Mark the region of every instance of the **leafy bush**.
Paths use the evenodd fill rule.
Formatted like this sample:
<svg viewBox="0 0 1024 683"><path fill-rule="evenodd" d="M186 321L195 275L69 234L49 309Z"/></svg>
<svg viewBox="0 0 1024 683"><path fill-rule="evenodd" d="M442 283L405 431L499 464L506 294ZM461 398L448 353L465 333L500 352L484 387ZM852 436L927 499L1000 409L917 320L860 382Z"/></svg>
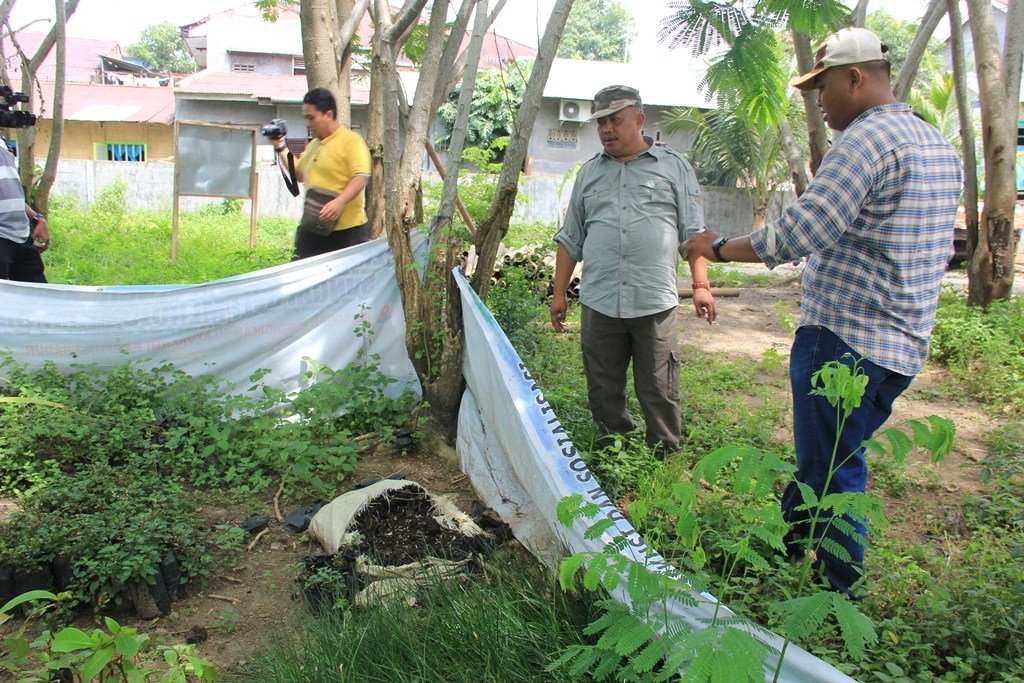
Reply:
<svg viewBox="0 0 1024 683"><path fill-rule="evenodd" d="M544 302L548 282L544 280L532 280L527 278L522 268L510 264L502 267L502 277L489 288L487 295L487 306L521 357L531 357L537 349L542 335L552 334L550 329L543 329L543 320L546 309Z"/></svg>
<svg viewBox="0 0 1024 683"><path fill-rule="evenodd" d="M480 224L489 214L497 186L497 179L501 169L501 164L492 162L492 157L500 154L508 143L508 136L498 138L486 148L470 146L463 151L463 163L471 167L460 172L458 183L458 196L474 223ZM443 183L433 183L425 182L424 187L425 213L429 215L436 214L443 192ZM469 232L459 211L454 211L453 224L468 240Z"/></svg>
<svg viewBox="0 0 1024 683"><path fill-rule="evenodd" d="M0 387L0 395L42 398L57 402L64 407L4 403L0 408L0 490L23 495L94 463L129 469L139 461L157 463L161 473L199 486L229 489L242 494L260 491L278 479L290 487L327 495L352 471L359 451L353 437L375 431L383 435L406 422L416 400L409 390L394 399L385 393L394 380L381 372L378 357L367 357L364 345L353 365L336 372L311 359L305 387L292 397L262 383L267 371L255 372L250 393L236 393L232 385L214 377L192 377L168 364L147 369L129 362L105 372L88 365L75 366L66 376L52 362L30 372L9 357L0 356L0 371L7 379ZM369 335L365 325L358 334Z"/></svg>
<svg viewBox="0 0 1024 683"><path fill-rule="evenodd" d="M496 139L510 136L514 128L514 119L521 103L532 66L531 61L518 61L509 70L487 70L479 73L475 85L466 134L466 144L471 147L490 148ZM444 147L450 139L456 117L459 94L457 90L451 93L446 101L438 110L438 116L446 131L436 142Z"/></svg>
<svg viewBox="0 0 1024 683"><path fill-rule="evenodd" d="M19 606L28 608L28 618L3 640L7 649L0 660L0 670L16 676L19 681L32 682L73 680L94 683L141 683L199 681L212 683L218 679L218 672L209 662L194 655L195 645L152 646L148 635L120 624L109 616L104 618L106 629L95 629L88 633L76 627L66 627L55 633L45 630L31 642L23 636L28 627L53 607L59 607L71 597L68 593L55 594L47 591L32 591L14 598L1 608L0 623L10 620L12 611Z"/></svg>
<svg viewBox="0 0 1024 683"><path fill-rule="evenodd" d="M152 584L165 550L173 550L181 565L183 581L206 577L213 560L207 546L213 540L196 519L192 499L178 486L160 477L155 462L136 457L130 466L116 467L100 462L86 464L51 485L39 488L22 500L22 506L0 529L0 566L12 566L17 571L31 571L52 561L59 556L69 561L73 572L70 587L76 602L90 602L100 606L112 601L120 603L122 592L138 579Z"/></svg>
<svg viewBox="0 0 1024 683"><path fill-rule="evenodd" d="M577 553L562 562L561 579L564 586L580 583L589 591L625 591L631 602L630 610L612 601L602 601L603 615L588 626L586 633L600 636L596 643L570 646L551 669L566 667L573 675L604 680L666 681L683 667L691 680L763 680L769 652L754 625L723 610L721 601L709 599L702 591L711 590L724 600L741 592L762 577L772 577L791 540L774 491L791 478L795 467L773 453L748 446L725 446L697 460L690 477L673 483L663 495L636 499L628 509L647 539L685 572L685 576L652 570L647 556L636 557L622 534L614 537L601 551ZM819 498L806 485L799 489L809 517L810 532L800 542L803 551L786 587L773 595L761 595L772 625L787 642L819 638L826 620L838 625L838 653L860 663L879 637L871 621L844 595L819 588L814 558L824 549L849 562L849 554L834 541L813 531L818 523L850 536L857 534L848 517L874 522L882 519L880 501L862 492L831 493ZM861 369L831 362L815 375L814 392L827 398L836 409L840 431L864 393L866 380ZM935 461L950 453L952 425L938 418L909 423L910 436L894 427L883 434L894 458L903 460L914 445L929 449ZM563 500L558 506L558 519L567 526L581 518L597 519L586 532L586 538L597 539L613 531L614 521L596 504L576 495ZM702 615L703 630L694 628L690 620L663 608L666 600L678 601ZM837 458L833 468L843 465Z"/></svg>
<svg viewBox="0 0 1024 683"><path fill-rule="evenodd" d="M989 404L994 410L1018 413L1024 413L1024 355L1020 352L1024 347L1024 297L1017 296L1007 301L996 301L987 309L969 306L962 295L946 291L940 298L932 344L932 357L947 366L955 381L970 393Z"/></svg>

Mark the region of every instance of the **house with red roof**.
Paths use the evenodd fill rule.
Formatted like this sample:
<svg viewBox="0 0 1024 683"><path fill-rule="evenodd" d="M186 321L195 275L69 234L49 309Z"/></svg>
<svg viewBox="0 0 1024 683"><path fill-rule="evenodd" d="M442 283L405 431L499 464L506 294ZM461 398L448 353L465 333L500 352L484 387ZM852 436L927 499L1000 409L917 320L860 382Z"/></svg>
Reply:
<svg viewBox="0 0 1024 683"><path fill-rule="evenodd" d="M67 36L66 40L65 63L65 88L63 102L65 124L61 147L61 158L120 161L142 161L166 159L173 155L174 96L168 77L155 75L143 66L129 62L118 43L114 41ZM42 157L49 146L54 105L54 83L56 74L55 51L51 50L36 72L37 85L33 90L32 110L38 117L36 128L36 153ZM45 37L43 33L24 31L3 37L4 64L14 90L21 90L21 53L33 57Z"/></svg>
<svg viewBox="0 0 1024 683"><path fill-rule="evenodd" d="M308 88L305 76L300 22L297 7L281 7L276 22L267 22L250 1L233 8L211 14L193 23L180 27L182 38L201 70L180 82L175 88L177 117L179 121L204 122L247 126L257 129L274 117L287 120L290 145L300 150L308 136L302 115L301 101ZM364 14L355 35L363 49L354 54L351 90L351 128L366 135L366 108L369 101L368 56L373 29L368 14ZM496 68L513 60L536 57L536 49L491 32L484 43L480 60L480 68ZM402 55L397 65L403 85L411 100L418 73L415 65ZM462 45L469 45L467 35Z"/></svg>

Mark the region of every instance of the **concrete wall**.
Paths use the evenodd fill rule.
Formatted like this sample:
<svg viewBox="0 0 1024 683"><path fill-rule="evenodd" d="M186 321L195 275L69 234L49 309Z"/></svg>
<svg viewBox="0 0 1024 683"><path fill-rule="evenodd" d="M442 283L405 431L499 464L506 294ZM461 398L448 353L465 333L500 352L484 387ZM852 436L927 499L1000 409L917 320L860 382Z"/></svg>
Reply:
<svg viewBox="0 0 1024 683"><path fill-rule="evenodd" d="M294 63L292 55L273 55L260 53L240 52L228 52L227 57L231 66L226 70L235 71L235 65L253 66L252 73L286 75L294 75Z"/></svg>
<svg viewBox="0 0 1024 683"><path fill-rule="evenodd" d="M170 210L173 205L174 162L125 163L121 162L61 159L52 193L76 197L81 206L87 206L94 202L101 191L121 177L129 189L126 198L127 206L135 208L152 208ZM301 212L301 198L292 197L288 192L277 168L268 162L258 163L257 174L258 178L257 207L259 216L285 216L297 219ZM184 211L223 201L218 198L181 197L181 207ZM248 200L243 200L243 213L250 210Z"/></svg>
<svg viewBox="0 0 1024 683"><path fill-rule="evenodd" d="M149 160L154 161L166 159L173 156L173 126L151 123L73 121L66 121L61 146L61 160L77 159L82 160L95 158L94 144L118 143L145 144ZM37 123L35 149L44 152L49 146L53 121L40 119Z"/></svg>
<svg viewBox="0 0 1024 683"><path fill-rule="evenodd" d="M564 181L563 177L534 175L523 179L520 186L521 193L513 220L528 222L561 222L561 217L571 192L571 184L567 183L559 190ZM745 191L740 189L716 187L702 187L706 227L726 236L740 236L749 233L753 223L753 204ZM791 193L779 194L769 211L769 218L777 218L783 208L793 201Z"/></svg>
<svg viewBox="0 0 1024 683"><path fill-rule="evenodd" d="M53 190L55 194L75 196L83 207L91 204L102 190L121 177L130 189L125 199L130 207L171 209L173 200L174 164L170 162L131 163L102 161L61 159ZM559 223L562 208L568 200L570 189L568 184L559 196L559 186L564 182L561 176L534 175L523 179L514 221ZM752 222L752 205L744 190L708 187L704 189L704 206L707 226L722 234L733 236L748 233ZM258 188L258 215L263 216L284 216L297 219L301 212L301 198L292 197L285 187L279 171L267 157L257 162ZM183 197L181 203L183 209L195 208L222 200L214 198ZM439 176L433 173L424 173L424 181L440 182ZM784 195L771 214L777 215L781 205L792 200ZM248 201L243 201L243 211L249 212Z"/></svg>

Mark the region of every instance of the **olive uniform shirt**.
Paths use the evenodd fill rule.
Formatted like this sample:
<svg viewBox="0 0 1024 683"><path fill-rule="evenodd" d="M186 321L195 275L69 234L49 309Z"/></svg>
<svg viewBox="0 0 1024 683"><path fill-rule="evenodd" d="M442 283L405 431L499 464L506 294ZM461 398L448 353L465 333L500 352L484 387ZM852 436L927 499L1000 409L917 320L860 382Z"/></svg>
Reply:
<svg viewBox="0 0 1024 683"><path fill-rule="evenodd" d="M670 149L654 146L624 164L603 151L582 165L574 185L565 222L554 238L574 260L586 262L580 290L580 303L606 316L618 318L635 318L661 312L678 305L677 265L683 242L690 236L704 230L704 219L700 201L700 189L693 169L683 156Z"/></svg>

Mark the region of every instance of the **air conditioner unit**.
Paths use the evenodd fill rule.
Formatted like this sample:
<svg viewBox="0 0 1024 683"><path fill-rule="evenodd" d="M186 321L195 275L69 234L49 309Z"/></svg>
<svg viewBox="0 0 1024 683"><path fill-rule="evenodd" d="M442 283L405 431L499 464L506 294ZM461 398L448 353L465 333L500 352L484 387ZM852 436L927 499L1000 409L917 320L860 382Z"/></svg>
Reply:
<svg viewBox="0 0 1024 683"><path fill-rule="evenodd" d="M559 108L559 121L584 122L588 119L590 111L590 102L577 100L561 100Z"/></svg>

